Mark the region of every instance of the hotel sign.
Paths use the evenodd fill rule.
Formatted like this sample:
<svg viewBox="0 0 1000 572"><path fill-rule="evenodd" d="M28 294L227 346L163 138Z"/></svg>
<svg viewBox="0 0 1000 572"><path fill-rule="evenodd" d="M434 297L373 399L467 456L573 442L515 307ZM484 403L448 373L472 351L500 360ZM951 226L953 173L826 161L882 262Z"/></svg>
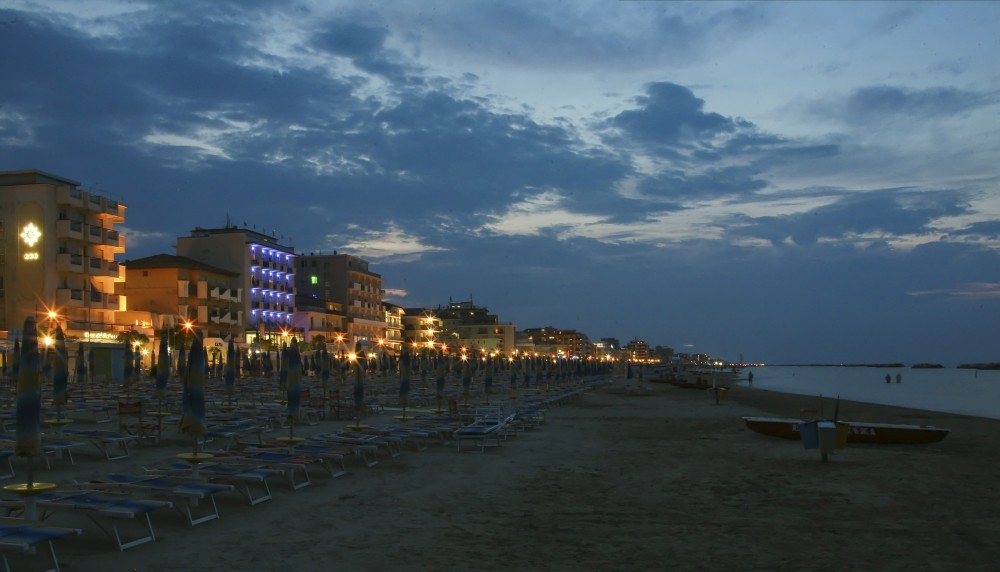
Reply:
<svg viewBox="0 0 1000 572"><path fill-rule="evenodd" d="M27 261L35 261L40 259L40 254L36 248L42 235L40 229L32 222L28 222L23 228L19 235L26 248L22 254L23 259Z"/></svg>

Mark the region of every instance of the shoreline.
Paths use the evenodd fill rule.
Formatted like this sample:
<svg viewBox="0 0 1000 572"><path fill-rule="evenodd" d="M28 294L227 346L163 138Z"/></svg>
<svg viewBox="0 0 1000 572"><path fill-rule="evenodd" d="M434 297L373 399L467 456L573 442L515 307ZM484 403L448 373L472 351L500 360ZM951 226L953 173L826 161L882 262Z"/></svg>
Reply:
<svg viewBox="0 0 1000 572"><path fill-rule="evenodd" d="M834 453L826 464L798 443L752 433L741 423L744 415L794 416L801 408L816 407L816 398L735 385L718 406L703 392L645 383L649 396L619 395L596 389L547 412L544 426L521 433L488 453L457 453L453 445L432 445L421 453L409 450L370 469L351 459L346 476L334 479L314 473L312 485L296 491L276 482L273 500L250 508L234 493L218 497L222 519L189 529L174 510L153 513L158 541L118 554L109 539L80 515L55 514L51 524L83 527L84 535L55 543L65 570L131 570L157 572L184 570L381 570L450 570L477 567L510 570L574 570L583 565L604 570L677 569L681 570L870 569L975 570L993 568L988 555L1000 553L1000 518L994 513L1000 499L994 483L1000 464L992 453L1000 443L1000 420L840 400L841 416L869 421L932 424L953 429L943 442L927 445L857 445ZM76 452L77 466L57 463L37 476L63 484L72 479L84 481L112 472L141 473L143 467L170 459L185 446L138 447L131 458L108 462ZM349 425L343 419L300 429L303 435ZM17 461L14 482L23 477L23 464ZM615 379L615 386L635 385L634 380ZM15 570L24 557L11 557Z"/></svg>

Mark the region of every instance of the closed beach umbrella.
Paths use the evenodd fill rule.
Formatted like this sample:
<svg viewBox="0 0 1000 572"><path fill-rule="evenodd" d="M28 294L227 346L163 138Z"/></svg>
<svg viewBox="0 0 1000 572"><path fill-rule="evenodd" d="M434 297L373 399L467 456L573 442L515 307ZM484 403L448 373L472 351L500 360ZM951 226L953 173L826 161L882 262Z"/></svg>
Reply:
<svg viewBox="0 0 1000 572"><path fill-rule="evenodd" d="M328 393L328 383L330 375L330 358L327 349L323 347L320 354L320 374L324 395L325 397Z"/></svg>
<svg viewBox="0 0 1000 572"><path fill-rule="evenodd" d="M61 408L68 400L68 381L69 377L68 362L68 351L66 345L64 333L60 326L57 326L55 341L55 356L53 367L53 401L57 407L57 418L61 418Z"/></svg>
<svg viewBox="0 0 1000 572"><path fill-rule="evenodd" d="M472 365L468 362L470 361L467 356L462 355L462 378L463 396L467 401L469 396L472 378Z"/></svg>
<svg viewBox="0 0 1000 572"><path fill-rule="evenodd" d="M223 376L225 381L226 390L226 395L231 396L235 393L235 370L237 359L234 338L230 336L227 349L226 358L226 362Z"/></svg>
<svg viewBox="0 0 1000 572"><path fill-rule="evenodd" d="M123 374L124 376L123 381L123 385L127 390L131 387L133 380L132 376L133 370L133 355L131 345L130 343L126 342L125 347L124 365Z"/></svg>
<svg viewBox="0 0 1000 572"><path fill-rule="evenodd" d="M189 353L183 402L183 413L180 424L181 432L192 436L196 444L198 437L206 434L204 388L206 359L202 339L202 332L199 328L194 331L194 339Z"/></svg>
<svg viewBox="0 0 1000 572"><path fill-rule="evenodd" d="M41 409L40 374L40 359L36 324L34 316L29 316L24 320L23 333L23 342L19 345L16 409L16 433L15 454L20 457L31 458L41 455L40 421ZM29 483L32 477L29 471Z"/></svg>
<svg viewBox="0 0 1000 572"><path fill-rule="evenodd" d="M288 354L289 350L287 345L283 344L280 351L279 358L279 391L287 391L288 359Z"/></svg>
<svg viewBox="0 0 1000 572"><path fill-rule="evenodd" d="M360 357L356 357L354 364L354 376L355 378L353 390L353 400L355 409L357 412L359 422L360 416L364 409L365 397L365 389L364 385L365 379L365 373L364 366Z"/></svg>
<svg viewBox="0 0 1000 572"><path fill-rule="evenodd" d="M159 346L159 357L156 368L156 386L155 395L157 399L162 400L166 398L166 389L170 373L170 360L168 348L168 335L165 329L161 335Z"/></svg>
<svg viewBox="0 0 1000 572"><path fill-rule="evenodd" d="M185 350L183 338L178 349L178 353L177 370L178 376L184 380L184 384L186 385L186 377L184 377L187 370Z"/></svg>
<svg viewBox="0 0 1000 572"><path fill-rule="evenodd" d="M20 339L15 339L12 358L12 375L17 379L19 372L21 352L21 346Z"/></svg>
<svg viewBox="0 0 1000 572"><path fill-rule="evenodd" d="M410 353L408 348L404 345L401 352L400 359L400 379L399 392L400 404L404 411L405 417L405 409L408 403L408 397L410 390L410 379L412 372L412 362Z"/></svg>
<svg viewBox="0 0 1000 572"><path fill-rule="evenodd" d="M487 358L487 363L485 372L484 377L484 386L486 394L489 395L492 393L492 387L494 378L495 370L495 366L493 357Z"/></svg>
<svg viewBox="0 0 1000 572"><path fill-rule="evenodd" d="M300 413L301 397L301 382L303 375L303 367L301 358L296 340L293 338L291 345L287 351L285 362L286 362L287 380L287 417L291 427L298 421Z"/></svg>

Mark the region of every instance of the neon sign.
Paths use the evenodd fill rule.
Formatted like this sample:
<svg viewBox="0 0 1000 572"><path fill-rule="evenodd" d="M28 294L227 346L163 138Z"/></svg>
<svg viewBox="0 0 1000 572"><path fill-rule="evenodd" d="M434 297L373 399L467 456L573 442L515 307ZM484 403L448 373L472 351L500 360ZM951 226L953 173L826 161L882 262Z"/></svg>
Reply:
<svg viewBox="0 0 1000 572"><path fill-rule="evenodd" d="M34 223L30 222L23 227L22 231L19 235L25 245L29 248L34 248L41 238L42 234L39 228ZM26 261L36 261L40 259L40 255L37 251L31 250L23 253L23 259Z"/></svg>

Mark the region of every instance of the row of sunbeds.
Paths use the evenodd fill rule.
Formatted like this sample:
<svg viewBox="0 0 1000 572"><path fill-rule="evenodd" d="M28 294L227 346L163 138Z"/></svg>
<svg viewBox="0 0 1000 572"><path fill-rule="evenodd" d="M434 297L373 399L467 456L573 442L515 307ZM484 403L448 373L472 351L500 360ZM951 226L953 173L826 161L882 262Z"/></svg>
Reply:
<svg viewBox="0 0 1000 572"><path fill-rule="evenodd" d="M80 529L47 526L44 519L60 512L82 514L110 537L119 551L156 541L151 514L161 509L177 509L191 527L221 518L215 496L238 492L251 507L272 499L271 482L275 479L284 480L293 491L311 485L310 469L321 469L330 479L345 475L347 459L356 457L364 466L373 467L383 458L399 456L407 447L420 452L432 443L453 443L458 451L477 450L484 452L519 432L544 421L544 408L570 398L571 389L522 402L517 411L495 406L464 408L458 418L429 415L413 418L406 423L368 424L364 429L319 432L300 443L265 442L260 419L249 422L235 415L217 424L219 450L214 461L194 466L178 462L147 468L144 474L109 473L105 477L37 496L35 500L43 521L13 520L11 525L0 523L0 553L3 565L10 569L6 553L38 551L51 561L53 570L60 569L52 541L80 533ZM99 447L109 461L120 457L106 451L115 446L125 448L135 440L108 441L112 432L90 433L90 428L77 433ZM20 499L8 497L0 501L9 514L16 514ZM242 436L251 434L254 442L248 444L225 431L230 430Z"/></svg>

